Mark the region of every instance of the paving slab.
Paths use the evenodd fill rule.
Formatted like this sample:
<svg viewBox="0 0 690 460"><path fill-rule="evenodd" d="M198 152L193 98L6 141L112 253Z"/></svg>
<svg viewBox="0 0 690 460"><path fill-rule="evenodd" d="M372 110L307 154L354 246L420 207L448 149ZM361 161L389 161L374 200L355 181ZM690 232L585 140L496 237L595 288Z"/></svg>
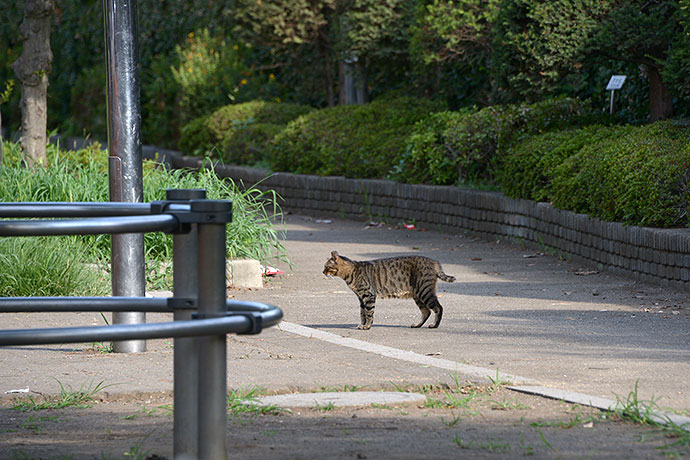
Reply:
<svg viewBox="0 0 690 460"><path fill-rule="evenodd" d="M353 391L349 392L328 392L291 394L257 397L256 403L266 406L271 406L273 405L284 408L301 407L311 407L315 408L332 407L364 406L375 404L386 405L384 404L397 405L418 404L422 403L426 400L426 396L418 393L400 392L372 391ZM255 403L251 400L248 404Z"/></svg>

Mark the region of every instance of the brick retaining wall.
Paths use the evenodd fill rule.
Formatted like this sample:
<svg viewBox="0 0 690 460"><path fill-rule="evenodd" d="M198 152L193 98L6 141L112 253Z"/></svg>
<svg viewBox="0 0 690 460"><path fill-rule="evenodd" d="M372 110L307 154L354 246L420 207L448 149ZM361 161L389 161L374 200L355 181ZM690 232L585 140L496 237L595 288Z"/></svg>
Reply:
<svg viewBox="0 0 690 460"><path fill-rule="evenodd" d="M270 174L265 170L241 167L217 166L217 173L249 186L261 181L260 189L273 189L284 198L282 209L317 216L327 216L357 219L379 217L389 221L413 221L419 226L449 232L470 232L492 238L507 237L532 246L560 253L605 269L646 281L661 283L684 289L690 289L690 229L659 229L624 225L554 208L550 204L509 198L497 192L464 190L448 186L411 185L382 180L366 180L281 173ZM172 166L199 168L198 158L182 157L173 152L166 152Z"/></svg>

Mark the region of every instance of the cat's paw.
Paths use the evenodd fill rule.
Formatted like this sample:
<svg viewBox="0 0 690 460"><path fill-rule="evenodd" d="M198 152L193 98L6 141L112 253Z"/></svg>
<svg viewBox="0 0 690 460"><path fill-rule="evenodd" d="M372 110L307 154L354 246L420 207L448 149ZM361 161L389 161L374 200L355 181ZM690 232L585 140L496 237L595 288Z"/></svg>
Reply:
<svg viewBox="0 0 690 460"><path fill-rule="evenodd" d="M372 326L362 325L361 324L357 326L357 329L362 330L369 330L371 327Z"/></svg>

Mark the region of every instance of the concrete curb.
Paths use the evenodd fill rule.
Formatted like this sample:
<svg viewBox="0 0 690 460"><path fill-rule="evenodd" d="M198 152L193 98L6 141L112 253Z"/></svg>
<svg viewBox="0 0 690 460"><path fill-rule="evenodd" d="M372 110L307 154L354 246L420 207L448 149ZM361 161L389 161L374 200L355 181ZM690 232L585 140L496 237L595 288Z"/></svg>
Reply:
<svg viewBox="0 0 690 460"><path fill-rule="evenodd" d="M567 391L541 386L507 386L508 389L519 392L560 400L567 402L595 408L606 411L616 411L620 406L619 402L615 401L579 393ZM685 430L690 432L690 417L680 415L666 411L656 410L652 410L650 414L650 419L655 422L660 424L667 425L672 423Z"/></svg>

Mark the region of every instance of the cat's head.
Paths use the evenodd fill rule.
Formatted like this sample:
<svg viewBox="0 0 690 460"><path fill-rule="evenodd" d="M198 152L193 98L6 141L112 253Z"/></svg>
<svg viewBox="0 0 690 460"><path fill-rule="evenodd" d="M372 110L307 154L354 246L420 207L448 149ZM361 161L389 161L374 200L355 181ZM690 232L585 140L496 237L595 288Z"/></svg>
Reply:
<svg viewBox="0 0 690 460"><path fill-rule="evenodd" d="M346 263L343 259L336 251L331 251L331 257L325 262L323 273L327 276L342 276L342 272L343 266Z"/></svg>

